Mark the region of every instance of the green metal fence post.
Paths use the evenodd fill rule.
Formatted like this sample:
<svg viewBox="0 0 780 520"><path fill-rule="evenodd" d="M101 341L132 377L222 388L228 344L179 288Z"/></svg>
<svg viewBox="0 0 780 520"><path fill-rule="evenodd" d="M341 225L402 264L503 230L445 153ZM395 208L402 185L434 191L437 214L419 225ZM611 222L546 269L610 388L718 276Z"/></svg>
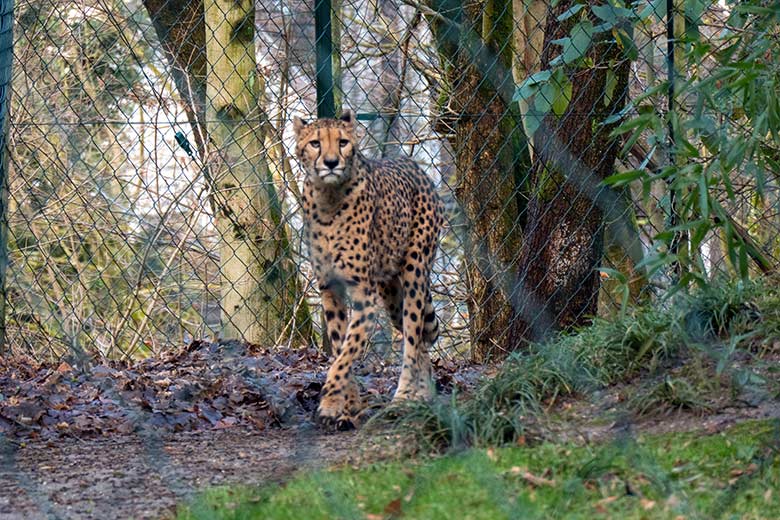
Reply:
<svg viewBox="0 0 780 520"><path fill-rule="evenodd" d="M317 100L317 117L331 118L335 117L334 83L332 65L333 42L332 37L331 12L331 0L316 0L315 7L315 31L316 53L316 78Z"/></svg>
<svg viewBox="0 0 780 520"><path fill-rule="evenodd" d="M0 356L6 352L6 275L8 260L8 134L9 125L8 120L11 87L13 52L13 20L14 4L13 0L0 0Z"/></svg>

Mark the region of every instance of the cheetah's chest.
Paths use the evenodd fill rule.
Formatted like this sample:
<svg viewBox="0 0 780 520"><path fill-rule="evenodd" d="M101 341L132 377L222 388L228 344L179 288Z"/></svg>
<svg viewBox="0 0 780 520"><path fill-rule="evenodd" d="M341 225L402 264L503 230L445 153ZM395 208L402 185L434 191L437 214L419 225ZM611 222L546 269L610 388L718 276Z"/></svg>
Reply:
<svg viewBox="0 0 780 520"><path fill-rule="evenodd" d="M406 251L404 246L408 238L408 215L395 213L390 206L384 207L355 207L336 215L329 221L314 214L307 215L306 222L309 228L307 236L311 260L316 273L320 279L341 279L347 281L367 277L379 282L388 280L397 275L401 268Z"/></svg>

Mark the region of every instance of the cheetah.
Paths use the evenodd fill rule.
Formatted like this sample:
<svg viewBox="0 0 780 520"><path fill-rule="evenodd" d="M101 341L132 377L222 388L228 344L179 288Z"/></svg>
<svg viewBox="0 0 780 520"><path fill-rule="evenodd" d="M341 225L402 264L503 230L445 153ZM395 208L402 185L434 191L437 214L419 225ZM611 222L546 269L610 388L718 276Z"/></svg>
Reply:
<svg viewBox="0 0 780 520"><path fill-rule="evenodd" d="M321 295L327 333L332 343L335 359L328 371L317 411L317 420L322 426L342 430L357 427L362 409L358 386L352 373L353 363L363 352L374 329L379 305L383 304L394 326L403 335L403 362L394 400L430 399L433 392L432 369L428 351L438 337L438 323L432 303L430 277L443 219L443 203L436 193L433 183L414 161L407 158L371 160L361 154L356 137L354 114L347 109L339 119L320 119L310 122L296 117L293 122L297 156L305 171L303 195L304 237Z"/></svg>

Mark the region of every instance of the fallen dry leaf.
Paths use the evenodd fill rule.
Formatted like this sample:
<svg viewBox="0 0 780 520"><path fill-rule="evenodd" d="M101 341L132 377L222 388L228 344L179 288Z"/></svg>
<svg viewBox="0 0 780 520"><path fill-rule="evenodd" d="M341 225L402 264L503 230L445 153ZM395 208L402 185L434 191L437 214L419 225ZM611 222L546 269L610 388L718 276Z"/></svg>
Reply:
<svg viewBox="0 0 780 520"><path fill-rule="evenodd" d="M535 475L530 472L527 469L514 466L509 471L510 475L518 476L530 484L537 487L544 486L555 486L556 484L555 480L548 479L544 477Z"/></svg>
<svg viewBox="0 0 780 520"><path fill-rule="evenodd" d="M35 437L46 441L64 436L79 437L121 435L149 427L161 432L185 432L241 426L262 430L273 427L308 423L316 409L329 360L315 348L297 349L287 347L263 348L235 341L194 341L183 347L162 352L157 357L131 362L101 361L98 365L81 367L77 371L66 361L46 364L22 355L0 357L0 433L22 439ZM366 369L360 386L382 403L381 397L391 394L397 382L398 366ZM448 361L435 366L436 379L451 378L450 386L460 388L475 384L483 369L464 363Z"/></svg>
<svg viewBox="0 0 780 520"><path fill-rule="evenodd" d="M656 503L655 501L643 498L641 499L640 500L640 504L643 509L647 511L655 507Z"/></svg>
<svg viewBox="0 0 780 520"><path fill-rule="evenodd" d="M396 517L401 515L402 509L402 502L400 498L397 498L388 503L384 508L384 513L392 517Z"/></svg>
<svg viewBox="0 0 780 520"><path fill-rule="evenodd" d="M607 514L608 512L606 506L611 503L617 500L619 498L616 496L609 496L600 500L596 503L594 507L596 511L602 514Z"/></svg>

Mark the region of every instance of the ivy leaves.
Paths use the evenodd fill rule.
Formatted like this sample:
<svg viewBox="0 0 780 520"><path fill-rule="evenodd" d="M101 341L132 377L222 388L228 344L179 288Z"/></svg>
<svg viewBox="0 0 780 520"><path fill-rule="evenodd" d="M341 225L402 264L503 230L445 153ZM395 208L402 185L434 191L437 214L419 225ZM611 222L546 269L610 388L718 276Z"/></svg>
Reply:
<svg viewBox="0 0 780 520"><path fill-rule="evenodd" d="M525 120L527 130L530 136L534 135L545 116L552 111L557 117L563 115L571 99L573 86L570 80L561 67L553 71L547 70L534 74L521 83L516 92L513 101L524 101L528 103L528 109Z"/></svg>
<svg viewBox="0 0 780 520"><path fill-rule="evenodd" d="M557 57L549 64L554 67L561 65L574 63L585 55L591 44L594 32L594 26L587 18L574 25L569 35L571 36L551 41L552 43L563 46L563 52Z"/></svg>
<svg viewBox="0 0 780 520"><path fill-rule="evenodd" d="M654 15L660 15L656 10L666 0L654 0L653 4L643 8L641 13L629 8L608 4L590 6L586 3L576 3L558 16L559 23L570 19L572 24L567 36L552 41L551 43L561 46L561 53L550 62L550 69L538 72L525 79L516 89L513 101L522 103L528 108L524 115L529 138L533 136L544 118L551 112L559 117L565 113L572 96L572 84L569 78L572 69L594 67L595 63L587 54L599 34L610 33L600 38L612 39L623 51L625 59L634 60L638 57L638 51L631 35L633 25ZM613 98L616 82L614 73L608 74L603 104L608 105Z"/></svg>

